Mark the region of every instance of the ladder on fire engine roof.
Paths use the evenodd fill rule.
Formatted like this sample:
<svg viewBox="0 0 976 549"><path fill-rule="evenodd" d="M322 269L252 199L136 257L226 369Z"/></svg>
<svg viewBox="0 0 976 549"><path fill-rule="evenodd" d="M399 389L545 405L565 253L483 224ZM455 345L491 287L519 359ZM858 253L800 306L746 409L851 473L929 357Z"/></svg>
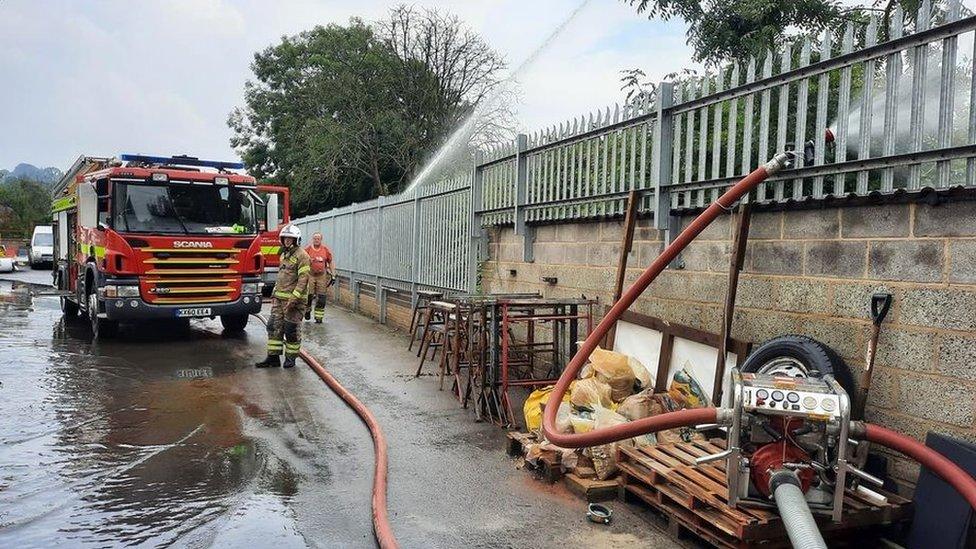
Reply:
<svg viewBox="0 0 976 549"><path fill-rule="evenodd" d="M76 180L77 176L86 174L103 168L110 164L115 159L111 157L80 156L64 174L52 189L52 196L56 198L62 196L66 189Z"/></svg>

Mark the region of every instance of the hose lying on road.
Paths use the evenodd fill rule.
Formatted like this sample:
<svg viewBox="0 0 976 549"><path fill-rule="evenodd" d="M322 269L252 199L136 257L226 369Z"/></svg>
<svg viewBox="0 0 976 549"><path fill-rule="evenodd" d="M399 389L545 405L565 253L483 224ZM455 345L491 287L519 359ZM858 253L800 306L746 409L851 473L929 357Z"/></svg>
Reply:
<svg viewBox="0 0 976 549"><path fill-rule="evenodd" d="M764 165L751 172L722 195L689 224L641 274L612 306L603 319L588 336L564 370L548 399L543 416L543 431L548 441L559 447L574 448L600 445L676 427L721 422L727 412L714 408L687 409L658 415L584 433L569 434L561 433L555 427L556 412L570 384L574 380L593 351L619 318L687 245L697 237L710 223L763 181L787 165L791 157L781 152ZM898 451L916 460L948 483L965 498L972 508L976 510L976 480L948 459L913 439L873 424L864 424L863 436L868 440Z"/></svg>
<svg viewBox="0 0 976 549"><path fill-rule="evenodd" d="M378 545L383 549L395 549L399 547L393 533L388 519L386 491L388 462L386 441L382 429L370 410L349 391L340 384L338 380L327 371L318 360L302 348L299 355L326 384L351 408L355 411L366 425L370 432L374 446L375 458L372 498L371 502L374 533ZM255 315L265 324L266 322L262 315Z"/></svg>

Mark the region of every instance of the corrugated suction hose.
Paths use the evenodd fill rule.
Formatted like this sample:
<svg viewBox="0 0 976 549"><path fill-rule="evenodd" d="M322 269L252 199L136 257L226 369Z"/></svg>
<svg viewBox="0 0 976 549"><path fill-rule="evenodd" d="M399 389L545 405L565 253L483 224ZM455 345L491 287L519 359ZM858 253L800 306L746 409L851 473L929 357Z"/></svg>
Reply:
<svg viewBox="0 0 976 549"><path fill-rule="evenodd" d="M828 549L800 487L800 483L794 472L783 470L773 474L770 481L770 486L775 502L791 543L794 549Z"/></svg>

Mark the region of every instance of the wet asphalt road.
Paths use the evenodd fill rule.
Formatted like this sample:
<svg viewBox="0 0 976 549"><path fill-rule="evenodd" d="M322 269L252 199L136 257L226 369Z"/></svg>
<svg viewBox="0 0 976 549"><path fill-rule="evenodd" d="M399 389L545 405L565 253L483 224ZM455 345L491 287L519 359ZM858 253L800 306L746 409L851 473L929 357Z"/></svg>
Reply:
<svg viewBox="0 0 976 549"><path fill-rule="evenodd" d="M369 503L373 453L368 433L353 413L304 365L292 370L256 370L251 364L263 355L264 329L254 318L243 336L224 337L217 321L194 321L188 329L163 323L125 325L119 340L91 343L84 322L64 322L55 297L31 297L26 286L9 278L45 283L50 273L30 271L0 276L0 436L0 547L80 546L373 547ZM477 422L430 378L412 379L416 358L406 351L403 335L330 305L325 326L305 325L306 347L373 410L386 432L390 447L390 516L402 547L676 547L648 523L644 514L615 501L615 524L604 528L584 521L585 504L560 486L537 482L505 455L503 430Z"/></svg>

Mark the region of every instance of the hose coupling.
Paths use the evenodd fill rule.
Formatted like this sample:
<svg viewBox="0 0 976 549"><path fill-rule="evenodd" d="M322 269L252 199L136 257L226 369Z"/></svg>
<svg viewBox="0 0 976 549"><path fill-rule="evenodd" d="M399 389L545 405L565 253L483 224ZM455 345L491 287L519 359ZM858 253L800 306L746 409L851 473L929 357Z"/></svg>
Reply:
<svg viewBox="0 0 976 549"><path fill-rule="evenodd" d="M798 477L794 471L786 469L780 469L771 474L769 482L769 493L771 494L775 493L776 488L784 484L791 484L799 488L801 487L801 483Z"/></svg>
<svg viewBox="0 0 976 549"><path fill-rule="evenodd" d="M790 151L785 152L781 152L774 155L764 166L766 173L771 176L780 171L791 166L795 157L794 153Z"/></svg>
<svg viewBox="0 0 976 549"><path fill-rule="evenodd" d="M734 414L734 410L731 408L716 408L716 419L715 423L719 426L731 426L733 422Z"/></svg>

